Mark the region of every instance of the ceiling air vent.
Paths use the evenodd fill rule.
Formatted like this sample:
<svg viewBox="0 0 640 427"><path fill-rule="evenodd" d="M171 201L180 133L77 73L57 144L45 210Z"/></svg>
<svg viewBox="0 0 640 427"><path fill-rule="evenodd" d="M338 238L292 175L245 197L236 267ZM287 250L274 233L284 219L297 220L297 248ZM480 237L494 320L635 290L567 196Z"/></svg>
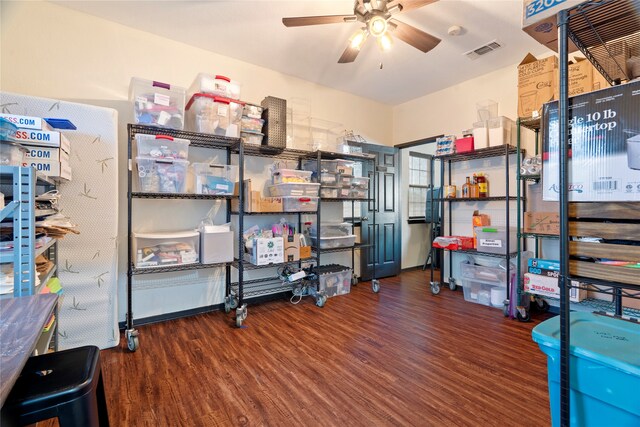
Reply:
<svg viewBox="0 0 640 427"><path fill-rule="evenodd" d="M503 46L495 40L463 54L470 59L474 60L481 56L489 53L493 51L502 47Z"/></svg>

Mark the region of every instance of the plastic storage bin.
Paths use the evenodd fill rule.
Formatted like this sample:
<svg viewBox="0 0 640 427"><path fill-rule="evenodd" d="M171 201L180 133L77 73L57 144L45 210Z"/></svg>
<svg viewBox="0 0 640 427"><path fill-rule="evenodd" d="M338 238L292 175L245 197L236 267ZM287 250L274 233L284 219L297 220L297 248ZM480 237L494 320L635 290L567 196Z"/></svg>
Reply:
<svg viewBox="0 0 640 427"><path fill-rule="evenodd" d="M500 116L488 120L487 123L489 139L489 146L499 146L507 144L510 145L515 145L515 136L516 132L515 127L516 125L514 121L504 116Z"/></svg>
<svg viewBox="0 0 640 427"><path fill-rule="evenodd" d="M238 166L232 165L218 165L206 163L193 163L192 166L194 171L195 181L195 194L202 194L229 195L234 194L235 184L238 178Z"/></svg>
<svg viewBox="0 0 640 427"><path fill-rule="evenodd" d="M136 134L135 138L136 140L138 157L164 158L175 159L187 159L190 142L188 139L175 138L165 135L156 135Z"/></svg>
<svg viewBox="0 0 640 427"><path fill-rule="evenodd" d="M486 121L477 122L473 123L473 131L472 129L474 144L474 150L485 148L489 147L489 137L487 125Z"/></svg>
<svg viewBox="0 0 640 427"><path fill-rule="evenodd" d="M346 235L348 236L330 237L320 237L320 242L319 249L331 249L336 248L349 247L354 246L356 237L355 235ZM316 237L312 234L311 236L312 246L318 247Z"/></svg>
<svg viewBox="0 0 640 427"><path fill-rule="evenodd" d="M298 196L317 197L320 185L315 183L281 183L270 186L270 192L271 196L275 197L290 196Z"/></svg>
<svg viewBox="0 0 640 427"><path fill-rule="evenodd" d="M257 145L261 145L263 140L264 134L260 133L241 132L241 138L243 142L243 143L248 144Z"/></svg>
<svg viewBox="0 0 640 427"><path fill-rule="evenodd" d="M583 427L607 426L628 427L640 425L640 338L640 324L590 313L580 312L571 312L570 317L571 332L570 363L571 368L570 385L570 426ZM560 330L559 315L543 322L535 327L532 332L533 339L547 356L548 382L552 426L560 426Z"/></svg>
<svg viewBox="0 0 640 427"><path fill-rule="evenodd" d="M2 141L0 144L0 165L5 166L22 166L25 159L25 155L28 151L27 149L18 144Z"/></svg>
<svg viewBox="0 0 640 427"><path fill-rule="evenodd" d="M333 237L348 237L352 235L352 224L348 223L321 223L320 230L320 238ZM309 232L310 236L317 236L317 228L315 223L310 227Z"/></svg>
<svg viewBox="0 0 640 427"><path fill-rule="evenodd" d="M282 197L283 203L283 212L316 212L318 208L318 197L294 196L288 197Z"/></svg>
<svg viewBox="0 0 640 427"><path fill-rule="evenodd" d="M498 102L488 99L487 100L479 101L476 105L477 115L478 121L486 121L490 119L498 116Z"/></svg>
<svg viewBox="0 0 640 427"><path fill-rule="evenodd" d="M338 173L338 160L321 160L321 172ZM303 169L312 171L317 172L317 160L309 160L304 163Z"/></svg>
<svg viewBox="0 0 640 427"><path fill-rule="evenodd" d="M133 233L132 251L133 261L136 268L160 267L165 266L197 263L199 260L199 249L200 235L197 230L190 230L179 232L145 233Z"/></svg>
<svg viewBox="0 0 640 427"><path fill-rule="evenodd" d="M206 93L229 98L232 99L240 99L240 84L237 82L225 76L203 73L199 73L192 84L189 89L189 94L198 93Z"/></svg>
<svg viewBox="0 0 640 427"><path fill-rule="evenodd" d="M367 190L369 186L369 178L367 177L353 177L351 180L351 184L354 189L356 189Z"/></svg>
<svg viewBox="0 0 640 427"><path fill-rule="evenodd" d="M188 102L186 109L187 121L187 129L192 131L230 137L238 137L240 130L240 122L236 120L232 120L231 107L231 100L230 99L204 93L195 93Z"/></svg>
<svg viewBox="0 0 640 427"><path fill-rule="evenodd" d="M506 275L506 271L498 267L488 267L462 263L461 265L461 282L465 300L467 301L500 308L504 308L504 301L507 297L506 290L507 280Z"/></svg>
<svg viewBox="0 0 640 427"><path fill-rule="evenodd" d="M135 123L146 125L152 125L181 130L184 128L185 102L185 89L164 83L134 77L131 80L129 90L129 99L134 105L134 117Z"/></svg>
<svg viewBox="0 0 640 427"><path fill-rule="evenodd" d="M337 186L340 175L335 173L323 172L321 172L320 177L320 182L324 187L324 185L333 186ZM317 181L317 175L318 174L314 173L313 180L314 182Z"/></svg>
<svg viewBox="0 0 640 427"><path fill-rule="evenodd" d="M325 198L332 198L347 197L350 192L348 189L344 189L342 187L322 186L320 189L320 197ZM348 195L344 196L341 196L341 195L343 191Z"/></svg>
<svg viewBox="0 0 640 427"><path fill-rule="evenodd" d="M306 171L290 169L276 169L273 174L273 184L290 183L310 183L311 179L312 171Z"/></svg>
<svg viewBox="0 0 640 427"><path fill-rule="evenodd" d="M336 171L341 174L348 175L353 175L355 164L354 162L346 160L339 159L335 161L337 162L336 166Z"/></svg>
<svg viewBox="0 0 640 427"><path fill-rule="evenodd" d="M186 192L186 178L189 162L185 160L167 159L158 159L142 157L136 157L139 181L139 191L151 193L182 193Z"/></svg>
<svg viewBox="0 0 640 427"><path fill-rule="evenodd" d="M367 197L367 190L365 189L356 188L352 188L350 192L348 197L358 199L366 199Z"/></svg>
<svg viewBox="0 0 640 427"><path fill-rule="evenodd" d="M313 270L318 276L318 291L328 297L328 298L349 293L350 292L352 276L352 269L343 266L335 265L326 265L324 266L317 267Z"/></svg>
<svg viewBox="0 0 640 427"><path fill-rule="evenodd" d="M0 140L5 141L12 141L14 138L18 129L18 128L15 124L4 118L0 117Z"/></svg>
<svg viewBox="0 0 640 427"><path fill-rule="evenodd" d="M259 119L263 117L262 116L263 109L261 106L252 104L244 103L243 115L250 118L255 118Z"/></svg>
<svg viewBox="0 0 640 427"><path fill-rule="evenodd" d="M264 124L264 120L256 118L242 117L241 122L241 130L251 132L258 133L262 132L262 129Z"/></svg>
<svg viewBox="0 0 640 427"><path fill-rule="evenodd" d="M352 182L353 176L349 175L340 174L338 180L337 184L345 188L350 188L352 184Z"/></svg>
<svg viewBox="0 0 640 427"><path fill-rule="evenodd" d="M474 227L477 238L477 250L480 252L484 252L502 254L507 254L507 244L506 240L507 238L506 227L478 226L480 227ZM515 228L510 228L510 245L515 248L517 235Z"/></svg>

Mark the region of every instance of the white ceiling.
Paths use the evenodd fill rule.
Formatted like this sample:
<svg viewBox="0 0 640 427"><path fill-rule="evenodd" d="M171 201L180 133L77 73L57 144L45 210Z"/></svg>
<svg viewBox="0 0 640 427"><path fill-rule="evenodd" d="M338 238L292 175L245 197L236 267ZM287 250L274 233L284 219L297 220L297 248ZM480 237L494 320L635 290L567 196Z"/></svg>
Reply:
<svg viewBox="0 0 640 427"><path fill-rule="evenodd" d="M282 17L341 14L352 14L354 0L332 1L323 0L287 1L175 1L54 1L60 5L181 42L384 103L396 105L469 79L518 62L530 51L537 55L548 51L520 29L522 0L442 0L422 8L401 13L396 18L443 39L437 47L425 54L397 40L390 53L382 54L372 39L367 42L353 64L337 64L350 36L360 27L357 23L285 28L281 21ZM474 60L467 59L463 54L492 40L496 40L505 47ZM455 37L447 35L447 29L454 24L465 28L464 35Z"/></svg>

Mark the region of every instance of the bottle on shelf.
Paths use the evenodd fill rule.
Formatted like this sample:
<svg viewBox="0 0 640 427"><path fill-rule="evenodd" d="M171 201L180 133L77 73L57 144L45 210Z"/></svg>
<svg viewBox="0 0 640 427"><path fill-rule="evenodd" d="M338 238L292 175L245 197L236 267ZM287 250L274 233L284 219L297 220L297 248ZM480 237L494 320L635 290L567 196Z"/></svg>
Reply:
<svg viewBox="0 0 640 427"><path fill-rule="evenodd" d="M478 198L479 196L479 189L477 181L477 175L478 174L474 173L472 179L472 180L469 191L469 197L472 198Z"/></svg>
<svg viewBox="0 0 640 427"><path fill-rule="evenodd" d="M480 198L484 198L488 197L488 181L486 176L484 173L480 173L477 175L478 193L478 197Z"/></svg>
<svg viewBox="0 0 640 427"><path fill-rule="evenodd" d="M470 177L466 177L466 181L464 185L463 183L462 190L461 198L468 198L472 196L470 196L471 186Z"/></svg>
<svg viewBox="0 0 640 427"><path fill-rule="evenodd" d="M457 196L457 187L454 185L446 185L445 188L445 198L449 199L458 197Z"/></svg>

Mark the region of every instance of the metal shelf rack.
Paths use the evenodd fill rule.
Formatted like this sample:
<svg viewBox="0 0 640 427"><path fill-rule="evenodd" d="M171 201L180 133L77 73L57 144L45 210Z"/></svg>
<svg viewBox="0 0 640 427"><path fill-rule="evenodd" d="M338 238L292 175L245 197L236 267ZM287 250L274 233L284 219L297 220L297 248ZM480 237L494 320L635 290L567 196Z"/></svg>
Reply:
<svg viewBox="0 0 640 427"><path fill-rule="evenodd" d="M505 161L505 196L495 196L483 198L433 198L433 191L429 200L432 211L430 216L432 229L439 229L438 235L442 235L442 228L433 220L438 217L444 222L444 211L447 202L448 210L447 220L448 224L448 234L452 235L453 231L452 218L452 202L481 202L504 201L506 218L506 247L511 249L510 235L508 231L510 227L510 202L515 201L516 197L510 196L510 156L518 153L517 147L510 145L497 146L479 149L471 152L432 157L430 166L431 182L433 182L434 163L440 161L440 172L441 194L444 194L443 190L445 183L445 167L447 171L447 184L451 184L452 174L452 164L461 162L487 158L504 157ZM510 259L515 255L508 250L506 254L500 254L480 252L476 250L459 250L448 252L497 257L507 259L506 277L510 278ZM432 259L430 271L430 287L433 295L437 295L440 291L440 282L435 281L435 264ZM448 278L449 288L453 291L457 289L456 279L451 276ZM444 265L444 250L432 247L432 251L438 251L441 257L439 265ZM440 214L434 215L435 202L439 202ZM449 256L449 273L452 275L453 259ZM507 297L509 297L510 285L508 280L507 285ZM507 309L507 305L505 300L505 314Z"/></svg>
<svg viewBox="0 0 640 427"><path fill-rule="evenodd" d="M569 124L570 114L568 96L568 51L569 39L581 50L599 72L612 84L629 79L623 65L617 63L615 56L611 56L607 42L621 40L634 50L640 49L640 0L589 0L569 9L561 11L557 15L559 54L559 143L560 165L559 177L560 199L560 425L568 426L571 420L570 389L570 307L569 297L571 279L614 288L615 315L622 315L621 299L623 290L631 290L637 299L640 294L640 279L637 273L620 274L624 268L600 265L572 259L576 254L595 255L599 252L594 246L576 245L568 240L572 234L579 235L582 218L602 221L613 218L619 221L610 230L604 222L598 224L601 233L613 234L622 221L637 232L640 225L636 213L640 203L609 203L605 204L583 203L570 203L568 194ZM603 67L604 62L613 61L618 67ZM637 252L628 246L632 258ZM619 237L633 238L636 234ZM581 218L575 222L570 218Z"/></svg>

